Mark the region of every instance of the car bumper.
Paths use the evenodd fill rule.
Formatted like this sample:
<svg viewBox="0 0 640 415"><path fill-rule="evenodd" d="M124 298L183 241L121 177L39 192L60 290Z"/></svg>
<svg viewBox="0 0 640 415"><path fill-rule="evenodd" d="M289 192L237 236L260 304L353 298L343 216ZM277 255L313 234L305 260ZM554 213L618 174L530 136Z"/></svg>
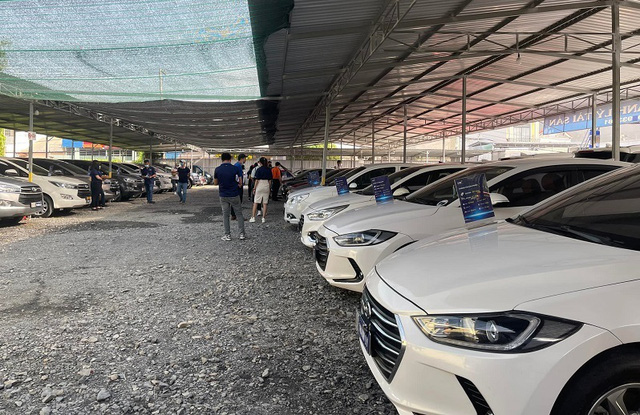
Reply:
<svg viewBox="0 0 640 415"><path fill-rule="evenodd" d="M70 195L66 195L64 198L60 195L55 198L54 203L55 209L69 209L80 208L89 205L91 202L90 198L79 198L75 195L73 195L69 198Z"/></svg>
<svg viewBox="0 0 640 415"><path fill-rule="evenodd" d="M318 230L323 227L324 221L312 221L305 217L302 223L303 223L301 231L301 242L306 246L313 249L316 243L316 238Z"/></svg>
<svg viewBox="0 0 640 415"><path fill-rule="evenodd" d="M303 209L299 203L291 204L287 202L286 204L285 202L284 217L285 221L290 224L295 225L299 225L300 219Z"/></svg>
<svg viewBox="0 0 640 415"><path fill-rule="evenodd" d="M40 208L33 208L25 206L0 206L0 219L5 219L17 217L28 216L34 214L39 211Z"/></svg>
<svg viewBox="0 0 640 415"><path fill-rule="evenodd" d="M343 247L336 244L332 238L339 235L323 226L318 229L318 235L326 240L328 255L324 267L316 260L316 266L320 274L333 286L358 292L362 292L364 285L364 278L375 266L378 262L402 247L414 241L410 237L403 234L399 234L387 241L374 245L359 247Z"/></svg>
<svg viewBox="0 0 640 415"><path fill-rule="evenodd" d="M435 343L427 338L413 321L412 316L426 314L413 304L396 293L374 272L367 277L367 292L380 304L399 318L403 340L403 351L396 362L394 375L388 382L374 359L360 342L361 350L370 369L382 389L401 415L446 415L450 414L469 415L478 414L472 402L484 401L491 408L485 412L497 415L532 415L549 414L561 390L572 375L588 360L602 351L621 344L610 332L587 324L570 337L544 349L527 353L494 353L474 351Z"/></svg>

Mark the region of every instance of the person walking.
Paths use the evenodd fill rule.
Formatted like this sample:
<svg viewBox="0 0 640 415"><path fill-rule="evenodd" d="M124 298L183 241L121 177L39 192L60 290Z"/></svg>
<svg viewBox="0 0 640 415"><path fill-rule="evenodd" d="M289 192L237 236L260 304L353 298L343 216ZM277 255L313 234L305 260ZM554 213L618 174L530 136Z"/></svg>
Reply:
<svg viewBox="0 0 640 415"><path fill-rule="evenodd" d="M91 182L90 186L91 192L91 209L94 211L101 209L99 205L100 201L100 194L102 187L102 182L103 178L99 169L99 165L98 161L94 160L91 164L89 171Z"/></svg>
<svg viewBox="0 0 640 415"><path fill-rule="evenodd" d="M180 199L180 203L184 204L186 203L188 184L189 184L190 170L186 165L185 160L180 160L180 164L176 171L177 177L178 177L176 185L176 193Z"/></svg>
<svg viewBox="0 0 640 415"><path fill-rule="evenodd" d="M253 190L254 194L254 199L252 215L249 222L254 224L258 206L258 205L262 205L262 223L266 223L267 207L271 187L272 177L272 172L267 166L268 164L266 158L262 157L259 162L261 166L257 170L255 173L255 186Z"/></svg>
<svg viewBox="0 0 640 415"><path fill-rule="evenodd" d="M237 161L234 165L240 172L240 177L239 175L242 185L240 186L243 186L244 182L244 164L246 161L246 155L242 153L238 156ZM232 206L231 211L231 220L235 220L238 218L237 217L233 208ZM243 187L240 187L240 191L239 195L240 199L240 204L242 204L243 200Z"/></svg>
<svg viewBox="0 0 640 415"><path fill-rule="evenodd" d="M215 169L214 174L214 185L219 185L219 194L223 213L224 235L221 240L227 241L231 240L230 220L231 210L233 208L237 216L239 232L239 240L246 240L244 224L244 219L240 199L240 194L242 191L242 171L238 169L235 165L231 164L231 155L228 153L222 153L221 158L222 164Z"/></svg>
<svg viewBox="0 0 640 415"><path fill-rule="evenodd" d="M106 196L104 191L104 187L102 185L104 182L104 178L108 177L107 176L104 172L104 166L100 164L98 168L99 170L100 175L102 179L100 188L99 207L103 208L106 207Z"/></svg>
<svg viewBox="0 0 640 415"><path fill-rule="evenodd" d="M256 164L252 164L249 169L247 174L248 188L248 197L251 202L253 202L253 193L252 195L253 186L254 182L253 173L257 165L257 162Z"/></svg>
<svg viewBox="0 0 640 415"><path fill-rule="evenodd" d="M278 195L282 182L282 173L279 162L276 162L274 167L271 169L273 181L272 179L272 195L271 197L273 201L279 201Z"/></svg>
<svg viewBox="0 0 640 415"><path fill-rule="evenodd" d="M150 204L156 203L153 200L153 194L154 184L156 176L156 171L154 167L150 165L149 159L144 159L144 168L141 169L141 174L144 179L144 183L146 192L147 202Z"/></svg>

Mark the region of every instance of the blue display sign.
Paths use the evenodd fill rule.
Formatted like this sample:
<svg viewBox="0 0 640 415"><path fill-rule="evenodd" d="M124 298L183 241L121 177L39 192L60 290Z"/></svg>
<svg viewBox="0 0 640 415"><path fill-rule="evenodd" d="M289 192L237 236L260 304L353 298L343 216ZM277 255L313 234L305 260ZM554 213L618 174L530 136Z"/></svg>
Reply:
<svg viewBox="0 0 640 415"><path fill-rule="evenodd" d="M319 186L321 183L320 175L318 171L313 171L308 173L307 177L308 183L312 186Z"/></svg>
<svg viewBox="0 0 640 415"><path fill-rule="evenodd" d="M372 178L371 183L374 189L376 203L387 203L393 201L393 194L391 188L390 182L388 176L381 176Z"/></svg>
<svg viewBox="0 0 640 415"><path fill-rule="evenodd" d="M495 216L485 175L483 174L478 174L455 180L455 186L460 202L461 207L465 222L468 223L490 218Z"/></svg>
<svg viewBox="0 0 640 415"><path fill-rule="evenodd" d="M566 113L544 118L544 135L581 130L587 130L591 129L591 109L589 108L570 113ZM637 123L640 119L640 100L630 100L621 102L620 120L622 124ZM596 112L597 116L596 123L597 127L605 127L612 126L613 122L613 117L612 104L608 104L598 107Z"/></svg>
<svg viewBox="0 0 640 415"><path fill-rule="evenodd" d="M350 193L349 192L349 188L348 186L346 177L336 177L335 179L335 183L338 195L342 195Z"/></svg>
<svg viewBox="0 0 640 415"><path fill-rule="evenodd" d="M72 148L70 147L77 148L83 148L84 142L82 141L73 140L69 139L62 139L62 147L65 148Z"/></svg>

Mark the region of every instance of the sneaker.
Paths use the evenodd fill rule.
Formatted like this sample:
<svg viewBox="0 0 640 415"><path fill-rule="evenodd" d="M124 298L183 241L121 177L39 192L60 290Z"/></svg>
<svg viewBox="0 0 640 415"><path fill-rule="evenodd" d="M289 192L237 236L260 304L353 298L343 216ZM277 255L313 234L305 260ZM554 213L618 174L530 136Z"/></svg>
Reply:
<svg viewBox="0 0 640 415"><path fill-rule="evenodd" d="M221 239L224 241L231 241L231 236L229 235L224 235Z"/></svg>
<svg viewBox="0 0 640 415"><path fill-rule="evenodd" d="M259 210L257 213L257 216L261 216L262 214L261 210L260 212Z"/></svg>
<svg viewBox="0 0 640 415"><path fill-rule="evenodd" d="M266 222L266 218L263 217L262 219L262 223L265 223Z"/></svg>
<svg viewBox="0 0 640 415"><path fill-rule="evenodd" d="M240 241L241 240L245 240L246 238L245 234L243 233L242 232L239 236Z"/></svg>
<svg viewBox="0 0 640 415"><path fill-rule="evenodd" d="M235 216L231 216L231 220L237 220L237 217Z"/></svg>
<svg viewBox="0 0 640 415"><path fill-rule="evenodd" d="M255 223L256 220L255 217L251 217L249 220L250 223Z"/></svg>

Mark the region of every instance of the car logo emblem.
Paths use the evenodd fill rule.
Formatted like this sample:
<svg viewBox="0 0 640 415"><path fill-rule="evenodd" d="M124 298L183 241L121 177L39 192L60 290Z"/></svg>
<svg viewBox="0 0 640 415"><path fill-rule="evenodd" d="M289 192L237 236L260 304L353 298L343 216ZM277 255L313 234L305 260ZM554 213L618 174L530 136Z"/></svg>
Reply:
<svg viewBox="0 0 640 415"><path fill-rule="evenodd" d="M32 186L31 191L36 192L39 190L35 187L33 187Z"/></svg>
<svg viewBox="0 0 640 415"><path fill-rule="evenodd" d="M363 315L368 319L370 319L372 315L372 311L370 303L363 297L361 300L361 307Z"/></svg>

